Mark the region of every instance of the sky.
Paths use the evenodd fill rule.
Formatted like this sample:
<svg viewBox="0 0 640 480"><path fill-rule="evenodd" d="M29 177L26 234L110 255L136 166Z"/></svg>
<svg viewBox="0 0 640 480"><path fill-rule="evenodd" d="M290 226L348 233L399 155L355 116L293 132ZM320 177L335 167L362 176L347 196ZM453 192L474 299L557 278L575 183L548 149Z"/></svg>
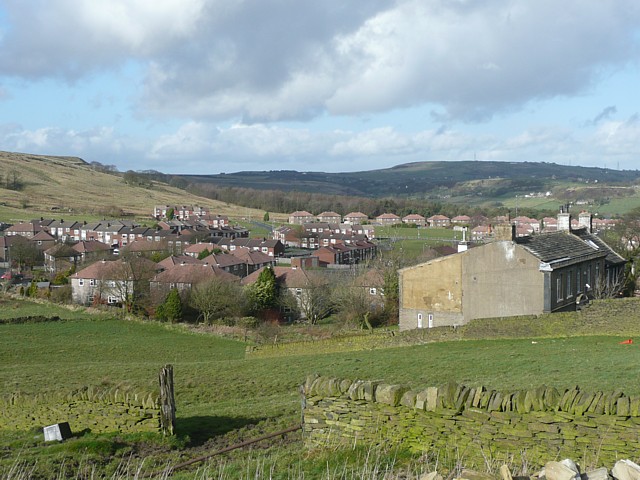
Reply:
<svg viewBox="0 0 640 480"><path fill-rule="evenodd" d="M542 162L621 169L640 169L640 2L633 0L170 0L0 0L0 150L37 154L75 156L117 167L119 171L151 169L174 174L212 174L242 171L287 170L337 172L372 170L417 161L457 160Z"/></svg>

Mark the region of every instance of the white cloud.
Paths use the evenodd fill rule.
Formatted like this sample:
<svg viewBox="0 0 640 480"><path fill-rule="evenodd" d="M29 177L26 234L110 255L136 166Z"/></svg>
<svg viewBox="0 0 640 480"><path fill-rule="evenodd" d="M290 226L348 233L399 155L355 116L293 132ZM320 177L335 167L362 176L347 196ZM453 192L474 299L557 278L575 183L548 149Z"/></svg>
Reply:
<svg viewBox="0 0 640 480"><path fill-rule="evenodd" d="M0 74L34 78L61 76L73 81L96 70L121 65L131 59L145 59L174 48L175 43L191 39L197 29L204 0L110 0L106 2L98 2L79 0L7 0L4 6L11 26L1 40L0 61Z"/></svg>
<svg viewBox="0 0 640 480"><path fill-rule="evenodd" d="M482 2L439 0L372 0L365 2L345 2L341 0L112 0L104 3L79 0L4 0L9 25L0 41L0 74L37 78L62 75L72 80L99 70L134 61L141 62L147 70L140 110L147 113L206 121L219 119L261 123L289 119L310 119L322 114L358 115L417 105L432 105L438 116L448 119L484 120L499 112L513 111L533 100L575 95L584 92L609 71L637 61L640 5L636 0L567 0L561 3L550 0L489 0Z"/></svg>

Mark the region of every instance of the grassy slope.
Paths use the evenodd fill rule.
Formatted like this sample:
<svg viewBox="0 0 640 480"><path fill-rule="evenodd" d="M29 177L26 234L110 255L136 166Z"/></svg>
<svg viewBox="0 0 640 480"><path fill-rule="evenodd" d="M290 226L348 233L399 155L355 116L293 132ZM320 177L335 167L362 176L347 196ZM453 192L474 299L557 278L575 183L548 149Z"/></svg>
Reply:
<svg viewBox="0 0 640 480"><path fill-rule="evenodd" d="M169 204L198 205L210 207L215 213L237 217L248 215L261 219L264 212L228 204L193 195L165 184L157 183L150 189L126 185L119 176L97 172L81 159L72 157L56 157L0 152L0 160L3 174L13 171L18 171L26 187L21 191L14 191L0 188L0 220L11 222L41 217L90 219L100 218L105 207L114 206L141 217L148 217L153 210L154 205ZM54 206L60 209L55 211L50 210Z"/></svg>
<svg viewBox="0 0 640 480"><path fill-rule="evenodd" d="M440 384L453 380L468 385L481 385L498 389L521 389L543 384L564 388L579 385L582 389L611 391L622 387L627 394L640 394L640 387L628 380L635 376L639 354L638 345L621 346L617 343L624 337L600 336L453 341L374 350L328 353L308 348L300 355L264 358L245 357L243 343L189 332L177 326L93 317L79 317L77 312L52 307L49 312L69 319L60 322L0 325L0 391L32 394L65 391L90 385L145 391L155 389L157 371L165 362L174 364L179 438L189 437L194 446L206 444L209 450L291 425L299 421L300 405L297 387L309 373L349 378L359 378L406 384L416 388ZM101 459L114 455L126 455L128 440L115 441L90 437L71 441L67 446L45 447L29 433L0 432L0 446L9 449L0 465L0 473L19 448L24 459L38 459L43 469L85 449ZM303 464L329 465L329 458L312 460L315 454L301 452L296 439L291 446L266 453L278 461L285 474L273 478L286 478L286 464L294 458ZM532 331L522 325L523 319L516 319L507 327L524 334L540 332L571 319L564 315L535 318ZM5 302L1 305L4 318L42 313L42 307L24 303ZM217 462L242 465L254 455L240 451ZM179 461L165 450L146 452L158 461ZM470 337L491 334L496 325L471 327ZM606 322L603 326L586 325L589 333L606 333Z"/></svg>
<svg viewBox="0 0 640 480"><path fill-rule="evenodd" d="M188 423L195 417L213 418L220 415L252 421L267 418L279 418L283 423L295 422L298 406L296 386L310 373L405 383L416 387L432 385L454 380L472 385L482 384L494 388L525 388L544 383L562 388L578 384L585 388L610 390L623 385L627 393L640 393L640 387L625 380L633 374L639 352L638 347L626 348L619 347L617 337L546 338L533 345L530 339L472 340L419 345L371 351L332 353L312 353L296 357L245 358L243 343L185 331L178 327L101 318L77 320L34 324L0 325L0 390L4 392L20 391L30 393L79 388L86 385L116 385L147 391L154 388L157 370L165 363L174 363L176 372L176 389L180 418Z"/></svg>

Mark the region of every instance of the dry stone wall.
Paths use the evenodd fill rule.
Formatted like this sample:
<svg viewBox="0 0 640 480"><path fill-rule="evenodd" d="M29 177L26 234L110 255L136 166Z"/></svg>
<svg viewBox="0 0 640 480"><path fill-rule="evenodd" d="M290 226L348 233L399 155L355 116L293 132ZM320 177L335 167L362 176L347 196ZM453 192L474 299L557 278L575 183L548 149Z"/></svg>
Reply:
<svg viewBox="0 0 640 480"><path fill-rule="evenodd" d="M336 443L399 444L415 451L436 454L443 458L455 458L467 465L485 466L487 461L522 461L541 466L550 459L567 457L577 459L584 465L613 463L620 458L637 459L640 454L640 396L627 396L621 392L586 392L577 387L562 390L544 386L527 390L503 392L480 387L476 388L453 384L416 390L404 386L368 381L311 376L305 382L304 432L307 445L320 445Z"/></svg>
<svg viewBox="0 0 640 480"><path fill-rule="evenodd" d="M16 394L0 399L0 429L27 431L36 429L40 430L45 426L68 421L74 433L89 429L92 433L119 432L124 433L159 432L159 408L157 400L151 395L144 396L116 391L97 392L90 388L85 391L67 395L29 396Z"/></svg>

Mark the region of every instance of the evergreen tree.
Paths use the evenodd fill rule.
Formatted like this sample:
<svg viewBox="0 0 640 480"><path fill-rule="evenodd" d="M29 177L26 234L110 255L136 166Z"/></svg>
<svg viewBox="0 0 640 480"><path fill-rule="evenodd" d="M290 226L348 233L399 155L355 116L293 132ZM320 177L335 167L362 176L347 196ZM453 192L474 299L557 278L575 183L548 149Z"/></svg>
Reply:
<svg viewBox="0 0 640 480"><path fill-rule="evenodd" d="M252 310L258 312L277 307L278 296L278 292L275 273L272 267L264 267L260 273L256 282L250 287L249 294Z"/></svg>
<svg viewBox="0 0 640 480"><path fill-rule="evenodd" d="M174 322L178 320L182 317L182 312L183 308L181 299L178 290L173 288L167 295L163 303L159 305L156 311L156 318L163 320L169 320L170 322Z"/></svg>
<svg viewBox="0 0 640 480"><path fill-rule="evenodd" d="M211 253L208 249L204 249L203 251L198 254L198 260L202 260L210 255L211 255Z"/></svg>

